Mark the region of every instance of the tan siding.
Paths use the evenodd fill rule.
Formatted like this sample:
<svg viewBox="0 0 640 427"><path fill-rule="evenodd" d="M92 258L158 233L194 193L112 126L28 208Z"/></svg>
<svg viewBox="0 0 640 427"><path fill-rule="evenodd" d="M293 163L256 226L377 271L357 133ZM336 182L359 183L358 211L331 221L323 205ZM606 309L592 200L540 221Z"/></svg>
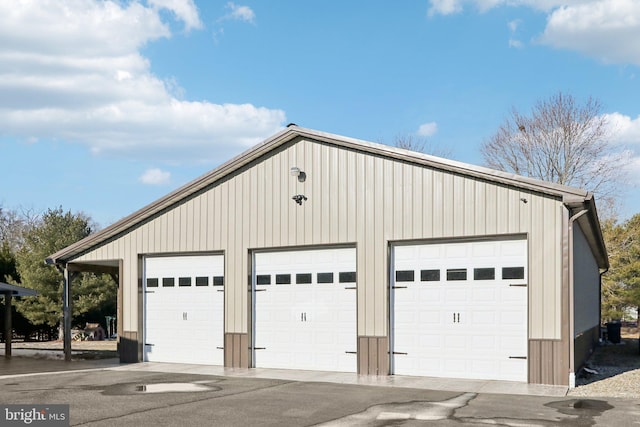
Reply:
<svg viewBox="0 0 640 427"><path fill-rule="evenodd" d="M225 331L229 333L248 333L247 259L250 249L300 245L348 243L357 245L358 291L358 335L363 336L386 336L388 320L388 267L387 250L389 241L525 233L529 239L530 269L529 297L530 339L560 339L560 266L561 202L553 198L423 167L310 141L300 141L276 151L246 170L238 171L206 192L185 201L117 240L82 256L77 260L124 259L125 278L124 329L133 331L137 326L137 255L147 253L168 253L199 251L225 251ZM289 174L291 166L297 166L308 175L302 184ZM294 194L305 194L309 199L299 207L291 199Z"/></svg>
<svg viewBox="0 0 640 427"><path fill-rule="evenodd" d="M421 216L423 227L422 226L423 235L433 235L433 199L432 201L433 193L433 171L430 169L422 169L421 173L422 175L422 205Z"/></svg>

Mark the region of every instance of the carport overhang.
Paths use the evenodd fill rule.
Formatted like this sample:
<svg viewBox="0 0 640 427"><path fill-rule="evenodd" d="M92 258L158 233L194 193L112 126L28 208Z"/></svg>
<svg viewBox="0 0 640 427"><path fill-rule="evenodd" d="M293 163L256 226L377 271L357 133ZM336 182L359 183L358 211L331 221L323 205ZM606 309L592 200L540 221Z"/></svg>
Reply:
<svg viewBox="0 0 640 427"><path fill-rule="evenodd" d="M12 285L0 282L0 295L4 296L5 312L5 328L4 332L5 344L5 358L9 359L12 355L12 297L33 296L37 296L38 294L35 290L14 285Z"/></svg>
<svg viewBox="0 0 640 427"><path fill-rule="evenodd" d="M121 282L122 278L122 260L105 260L86 262L81 261L67 262L62 259L58 259L50 257L45 259L46 264L55 266L63 275L63 341L64 357L66 361L71 361L71 338L72 316L72 283L74 278L81 272L86 272L100 274L109 274L118 286L117 299L117 329L120 334L122 318L121 312L122 306L122 286Z"/></svg>

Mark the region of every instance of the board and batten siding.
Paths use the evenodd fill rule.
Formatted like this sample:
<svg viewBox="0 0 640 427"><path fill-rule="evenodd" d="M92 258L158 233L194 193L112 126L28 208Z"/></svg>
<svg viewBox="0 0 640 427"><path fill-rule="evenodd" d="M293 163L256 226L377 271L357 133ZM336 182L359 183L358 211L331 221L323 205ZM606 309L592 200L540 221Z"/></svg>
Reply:
<svg viewBox="0 0 640 427"><path fill-rule="evenodd" d="M388 336L388 246L390 241L526 234L529 242L529 339L561 339L561 222L563 205L558 198L398 160L299 137L269 153L114 240L76 259L80 261L123 259L125 303L123 324L124 330L138 330L138 260L144 254L195 252L222 252L225 258L225 333L248 333L248 268L251 249L333 244L349 244L357 247L358 336ZM304 184L289 174L294 165L307 174ZM308 198L300 207L290 198L302 193Z"/></svg>

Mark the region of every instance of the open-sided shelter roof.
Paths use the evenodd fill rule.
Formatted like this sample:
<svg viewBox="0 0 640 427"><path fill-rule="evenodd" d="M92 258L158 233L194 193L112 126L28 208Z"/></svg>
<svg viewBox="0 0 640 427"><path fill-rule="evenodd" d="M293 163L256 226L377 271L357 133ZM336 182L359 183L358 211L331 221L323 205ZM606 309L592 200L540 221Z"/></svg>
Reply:
<svg viewBox="0 0 640 427"><path fill-rule="evenodd" d="M0 295L7 293L13 296L36 296L39 294L35 290L18 286L0 282Z"/></svg>

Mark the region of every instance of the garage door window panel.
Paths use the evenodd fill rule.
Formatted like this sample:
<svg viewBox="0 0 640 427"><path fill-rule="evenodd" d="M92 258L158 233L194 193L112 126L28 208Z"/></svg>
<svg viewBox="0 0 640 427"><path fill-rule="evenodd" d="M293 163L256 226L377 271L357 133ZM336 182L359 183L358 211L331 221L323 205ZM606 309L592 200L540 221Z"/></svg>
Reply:
<svg viewBox="0 0 640 427"><path fill-rule="evenodd" d="M396 282L413 282L414 280L415 274L414 270L399 270L401 271L396 271Z"/></svg>
<svg viewBox="0 0 640 427"><path fill-rule="evenodd" d="M356 281L356 272L354 271L352 272L340 272L339 275L339 282L342 283L355 283Z"/></svg>
<svg viewBox="0 0 640 427"><path fill-rule="evenodd" d="M524 279L524 267L503 267L502 270L502 279Z"/></svg>
<svg viewBox="0 0 640 427"><path fill-rule="evenodd" d="M474 280L495 280L495 268L475 268L474 271Z"/></svg>
<svg viewBox="0 0 640 427"><path fill-rule="evenodd" d="M162 281L162 286L165 287L174 287L175 285L175 279L172 277L168 277L170 278L163 278Z"/></svg>
<svg viewBox="0 0 640 427"><path fill-rule="evenodd" d="M213 285L216 286L224 286L224 276L214 276L213 279Z"/></svg>
<svg viewBox="0 0 640 427"><path fill-rule="evenodd" d="M320 284L333 284L334 282L334 277L333 273L329 272L325 272L327 273L317 273L317 283Z"/></svg>
<svg viewBox="0 0 640 427"><path fill-rule="evenodd" d="M299 273L297 274L296 275L296 284L311 284L312 282L312 274L310 273Z"/></svg>
<svg viewBox="0 0 640 427"><path fill-rule="evenodd" d="M257 285L270 285L271 283L271 276L269 275L257 275L256 277L256 281Z"/></svg>
<svg viewBox="0 0 640 427"><path fill-rule="evenodd" d="M447 281L466 281L467 279L467 270L465 269L447 269Z"/></svg>
<svg viewBox="0 0 640 427"><path fill-rule="evenodd" d="M159 282L158 278L148 278L146 283L147 287L147 288L152 287L158 287Z"/></svg>
<svg viewBox="0 0 640 427"><path fill-rule="evenodd" d="M438 269L431 269L427 270L421 270L421 281L426 282L435 282L440 281L440 270Z"/></svg>
<svg viewBox="0 0 640 427"><path fill-rule="evenodd" d="M287 285L291 284L291 274L276 274L276 285Z"/></svg>
<svg viewBox="0 0 640 427"><path fill-rule="evenodd" d="M209 286L209 278L206 276L198 276L200 277L196 277L195 285L198 287L205 286Z"/></svg>
<svg viewBox="0 0 640 427"><path fill-rule="evenodd" d="M191 277L180 277L178 281L180 287L190 287L191 285Z"/></svg>

